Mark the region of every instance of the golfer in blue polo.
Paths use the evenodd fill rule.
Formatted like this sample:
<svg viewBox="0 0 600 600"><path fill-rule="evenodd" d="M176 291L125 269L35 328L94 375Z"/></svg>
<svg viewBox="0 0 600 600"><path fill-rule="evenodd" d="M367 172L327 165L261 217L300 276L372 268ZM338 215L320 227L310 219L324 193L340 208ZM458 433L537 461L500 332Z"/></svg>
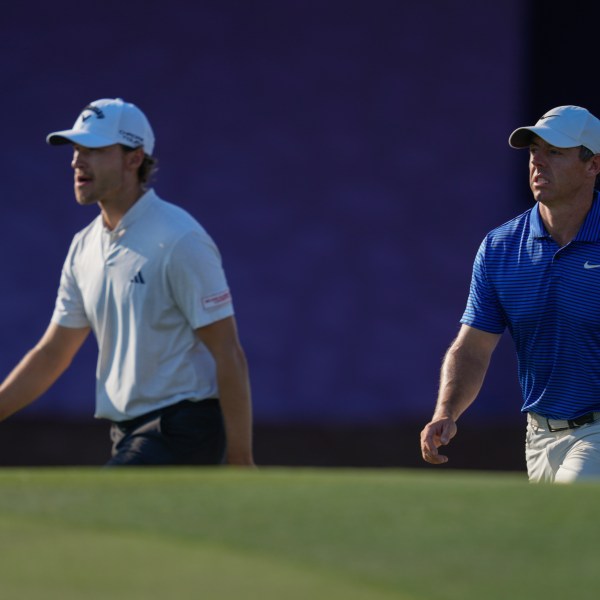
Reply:
<svg viewBox="0 0 600 600"><path fill-rule="evenodd" d="M534 126L522 127L510 134L509 143L513 148L529 148L529 180L535 203L531 209L490 232L482 242L475 259L469 296L458 335L446 353L442 366L438 398L433 417L420 434L423 460L433 464L445 463L449 459L438 451L457 434L457 420L476 398L482 386L492 355L503 332L508 329L515 343L518 361L518 375L523 397L522 411L527 414L526 458L529 481L570 482L600 478L600 202L597 182L600 171L600 121L586 109L576 106L561 106L548 111Z"/></svg>

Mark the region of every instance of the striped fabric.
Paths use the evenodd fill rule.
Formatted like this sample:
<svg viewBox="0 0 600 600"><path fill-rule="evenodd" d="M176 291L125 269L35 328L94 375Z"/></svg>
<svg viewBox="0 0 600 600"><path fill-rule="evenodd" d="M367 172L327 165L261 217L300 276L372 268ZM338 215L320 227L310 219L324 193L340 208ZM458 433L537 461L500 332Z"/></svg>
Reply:
<svg viewBox="0 0 600 600"><path fill-rule="evenodd" d="M532 411L549 418L571 419L591 411L600 411L600 201L597 194L584 223L575 239L562 249L553 241L544 228L537 205L489 233L481 244L475 260L469 298L461 323L492 333L502 333L507 327L515 343L518 360L518 374L523 396L523 412Z"/></svg>

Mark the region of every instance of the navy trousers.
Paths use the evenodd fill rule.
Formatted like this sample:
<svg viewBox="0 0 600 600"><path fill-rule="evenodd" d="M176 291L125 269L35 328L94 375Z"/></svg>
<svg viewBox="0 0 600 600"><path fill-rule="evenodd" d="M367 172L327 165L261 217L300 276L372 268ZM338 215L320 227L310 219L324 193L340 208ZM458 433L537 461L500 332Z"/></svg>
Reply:
<svg viewBox="0 0 600 600"><path fill-rule="evenodd" d="M217 465L223 462L225 450L225 434L221 410L217 399L209 399L196 402L186 400L171 406L128 421L112 423L110 432L112 443L112 457L105 466L156 466L179 465Z"/></svg>

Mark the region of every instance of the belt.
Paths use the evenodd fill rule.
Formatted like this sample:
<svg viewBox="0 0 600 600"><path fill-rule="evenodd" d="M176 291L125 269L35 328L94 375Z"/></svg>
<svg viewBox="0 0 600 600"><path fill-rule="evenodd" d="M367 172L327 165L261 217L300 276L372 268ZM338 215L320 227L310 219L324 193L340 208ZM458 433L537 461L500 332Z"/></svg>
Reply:
<svg viewBox="0 0 600 600"><path fill-rule="evenodd" d="M186 405L202 403L203 406L208 406L212 404L218 404L220 400L213 398L207 398L209 399L197 400L184 400L160 409L154 410L137 417L127 420L117 422L113 421L113 424L123 431L134 429L146 423L167 413L178 410L180 408Z"/></svg>
<svg viewBox="0 0 600 600"><path fill-rule="evenodd" d="M578 428L584 425L592 423L600 419L600 412L590 412L578 417L574 419L563 420L557 419L552 419L544 417L535 413L529 412L528 417L529 421L541 429L546 429L551 432L555 432Z"/></svg>

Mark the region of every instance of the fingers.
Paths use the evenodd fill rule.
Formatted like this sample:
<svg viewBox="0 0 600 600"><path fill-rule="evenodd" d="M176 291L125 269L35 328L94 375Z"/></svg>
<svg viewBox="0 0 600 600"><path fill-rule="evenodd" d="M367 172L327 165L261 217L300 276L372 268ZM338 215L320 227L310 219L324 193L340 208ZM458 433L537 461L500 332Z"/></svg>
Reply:
<svg viewBox="0 0 600 600"><path fill-rule="evenodd" d="M436 444L431 444L426 441L421 444L422 457L425 461L431 464L442 464L448 462L448 457L439 453L438 449Z"/></svg>
<svg viewBox="0 0 600 600"><path fill-rule="evenodd" d="M425 461L431 464L443 464L448 462L448 457L439 453L436 449L422 449L422 456Z"/></svg>
<svg viewBox="0 0 600 600"><path fill-rule="evenodd" d="M456 432L456 424L450 419L443 419L438 421L434 421L427 424L421 433L421 450L423 459L432 464L442 464L448 462L448 457L439 453L438 449L440 446L447 445L454 436Z"/></svg>

